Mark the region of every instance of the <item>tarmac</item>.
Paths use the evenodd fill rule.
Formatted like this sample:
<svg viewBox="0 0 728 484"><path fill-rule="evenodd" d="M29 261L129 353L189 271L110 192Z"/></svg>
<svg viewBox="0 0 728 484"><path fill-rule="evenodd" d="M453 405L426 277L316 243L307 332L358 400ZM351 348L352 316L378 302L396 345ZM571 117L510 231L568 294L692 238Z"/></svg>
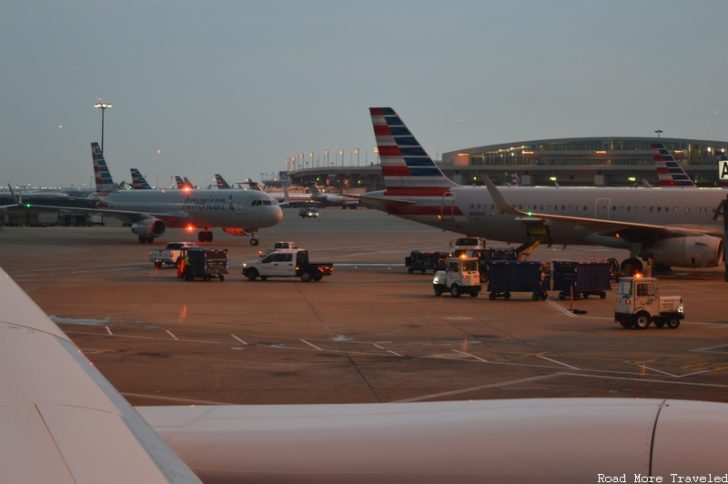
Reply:
<svg viewBox="0 0 728 484"><path fill-rule="evenodd" d="M262 245L253 249L246 239L215 231L215 241L204 245L229 249L229 273L225 281L180 281L173 268L156 269L147 260L147 251L175 240L196 240L196 235L170 229L153 245L140 245L126 226L91 227L3 228L0 232L0 264L55 321L121 393L134 405L230 403L354 403L548 397L627 397L688 399L728 402L728 314L725 306L727 285L721 271L684 270L660 277L661 293L683 295L687 317L678 329L627 330L614 323L615 290L604 299L559 300L531 301L531 294L514 294L512 300L489 300L485 291L477 298L434 297L431 274L408 274L402 263L411 250L445 250L457 235L369 210L327 209L316 219L299 219L296 210L286 210L283 224L258 233ZM335 273L318 283L290 280L246 281L240 274L240 264L277 240L290 240L308 249L313 262L335 262ZM598 247L538 247L531 260L625 258L626 252Z"/></svg>

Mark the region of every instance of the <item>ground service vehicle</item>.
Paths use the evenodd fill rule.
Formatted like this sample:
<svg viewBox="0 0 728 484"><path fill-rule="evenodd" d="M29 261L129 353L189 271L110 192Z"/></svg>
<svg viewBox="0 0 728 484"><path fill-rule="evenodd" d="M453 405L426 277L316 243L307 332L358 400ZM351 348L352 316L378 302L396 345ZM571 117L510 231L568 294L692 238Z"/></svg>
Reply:
<svg viewBox="0 0 728 484"><path fill-rule="evenodd" d="M421 271L423 275L429 270L436 272L439 270L445 270L448 253L444 252L428 252L412 251L409 256L405 256L405 267L407 267L409 273L411 274L415 271Z"/></svg>
<svg viewBox="0 0 728 484"><path fill-rule="evenodd" d="M186 281L189 281L195 278L200 278L207 281L214 277L224 282L224 274L227 274L227 249L215 249L199 247L184 248L178 267L178 276Z"/></svg>
<svg viewBox="0 0 728 484"><path fill-rule="evenodd" d="M160 268L164 265L176 265L184 249L194 247L197 245L191 242L169 242L164 249L154 249L149 252L148 261L154 263L155 268Z"/></svg>
<svg viewBox="0 0 728 484"><path fill-rule="evenodd" d="M433 287L435 296L439 296L444 292L448 290L453 297L460 297L461 294L466 293L475 298L481 290L480 277L477 258L460 256L447 259L446 269L443 271L437 271L433 279Z"/></svg>
<svg viewBox="0 0 728 484"><path fill-rule="evenodd" d="M677 328L684 317L684 309L682 296L660 296L658 283L656 278L635 276L620 278L619 282L617 303L615 310L615 321L625 328L635 327L639 329L646 329L652 321L659 328L666 326L672 329Z"/></svg>
<svg viewBox="0 0 728 484"><path fill-rule="evenodd" d="M304 282L319 281L333 272L334 268L333 263L315 263L309 262L308 251L304 249L296 248L292 249L279 249L266 255L261 259L255 259L242 263L242 275L250 281L254 281L259 278L264 281L269 277L298 277Z"/></svg>
<svg viewBox="0 0 728 484"><path fill-rule="evenodd" d="M310 207L302 207L299 211L299 216L303 218L315 218L319 216L319 213L317 208L313 206L308 206Z"/></svg>

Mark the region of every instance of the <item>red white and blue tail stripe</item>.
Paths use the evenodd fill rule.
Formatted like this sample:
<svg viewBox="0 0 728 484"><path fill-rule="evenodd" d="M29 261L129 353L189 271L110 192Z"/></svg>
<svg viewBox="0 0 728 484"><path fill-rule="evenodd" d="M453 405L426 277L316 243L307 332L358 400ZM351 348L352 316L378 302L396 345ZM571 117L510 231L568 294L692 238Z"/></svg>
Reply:
<svg viewBox="0 0 728 484"><path fill-rule="evenodd" d="M93 166L97 193L108 193L116 189L102 151L98 143L91 143Z"/></svg>
<svg viewBox="0 0 728 484"><path fill-rule="evenodd" d="M393 109L389 107L371 107L370 111L386 190L384 194L388 196L441 196L451 188L457 185L445 176L425 151Z"/></svg>
<svg viewBox="0 0 728 484"><path fill-rule="evenodd" d="M654 151L654 160L656 164L659 183L661 187L694 187L696 186L684 170L674 158L668 149L661 143L651 144L651 147Z"/></svg>
<svg viewBox="0 0 728 484"><path fill-rule="evenodd" d="M138 169L134 168L130 168L132 183L132 189L136 190L143 189L147 190L152 188L145 178Z"/></svg>

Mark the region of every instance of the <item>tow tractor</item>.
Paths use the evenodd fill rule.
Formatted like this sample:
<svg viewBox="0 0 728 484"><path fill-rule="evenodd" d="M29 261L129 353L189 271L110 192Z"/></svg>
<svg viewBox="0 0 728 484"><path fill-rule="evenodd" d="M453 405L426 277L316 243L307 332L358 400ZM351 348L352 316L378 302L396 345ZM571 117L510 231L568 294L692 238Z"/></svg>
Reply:
<svg viewBox="0 0 728 484"><path fill-rule="evenodd" d="M618 296L615 311L615 321L625 328L632 328L645 329L653 322L658 328L667 327L673 329L677 328L684 317L684 309L682 296L660 296L657 279L650 277L643 277L636 275L632 277L623 277L619 279Z"/></svg>
<svg viewBox="0 0 728 484"><path fill-rule="evenodd" d="M475 298L481 290L480 275L478 267L478 258L462 255L459 257L454 257L447 259L446 270L436 272L433 281L433 287L435 296L439 296L444 292L448 290L453 297L460 297L461 294L466 293Z"/></svg>

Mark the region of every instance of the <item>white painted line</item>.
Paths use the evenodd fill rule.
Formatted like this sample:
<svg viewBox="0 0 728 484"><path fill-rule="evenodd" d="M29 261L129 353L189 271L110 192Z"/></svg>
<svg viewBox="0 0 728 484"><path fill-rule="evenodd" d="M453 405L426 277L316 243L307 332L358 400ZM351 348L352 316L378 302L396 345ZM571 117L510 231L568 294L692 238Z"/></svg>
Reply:
<svg viewBox="0 0 728 484"><path fill-rule="evenodd" d="M564 308L560 305L548 299L547 298L546 302L553 307L564 314L570 317L575 318L576 318L576 315Z"/></svg>
<svg viewBox="0 0 728 484"><path fill-rule="evenodd" d="M472 358L484 363L490 363L489 361L475 355L471 353L465 352L455 349L451 350L458 354Z"/></svg>
<svg viewBox="0 0 728 484"><path fill-rule="evenodd" d="M402 357L402 355L394 351L390 350L385 350L392 354L398 357Z"/></svg>
<svg viewBox="0 0 728 484"><path fill-rule="evenodd" d="M580 370L580 368L576 367L560 361L545 356L540 354L534 356L550 362L561 365L574 370Z"/></svg>
<svg viewBox="0 0 728 484"><path fill-rule="evenodd" d="M311 343L304 339L298 339L302 342L318 351L324 351L323 349Z"/></svg>
<svg viewBox="0 0 728 484"><path fill-rule="evenodd" d="M166 333L172 338L176 341L178 341L178 339L170 330L166 330Z"/></svg>
<svg viewBox="0 0 728 484"><path fill-rule="evenodd" d="M553 373L555 374L543 375L496 383L470 387L462 389L410 398L395 401L392 403L400 403L422 401L442 398L470 392L493 388L504 387L516 384L526 383L560 376L562 373Z"/></svg>
<svg viewBox="0 0 728 484"><path fill-rule="evenodd" d="M385 348L376 343L373 343L373 346L378 349L383 350L385 350Z"/></svg>
<svg viewBox="0 0 728 484"><path fill-rule="evenodd" d="M231 337L237 341L244 345L248 345L248 343L240 338L233 334L231 334Z"/></svg>
<svg viewBox="0 0 728 484"><path fill-rule="evenodd" d="M111 330L108 326L105 326L105 328L107 332L110 336L114 336Z"/></svg>
<svg viewBox="0 0 728 484"><path fill-rule="evenodd" d="M680 376L664 371L651 367L644 365L636 365L642 368L643 368L659 373L675 378L679 378Z"/></svg>
<svg viewBox="0 0 728 484"><path fill-rule="evenodd" d="M688 350L691 352L695 352L714 353L724 353L724 351L711 351L720 348L726 348L728 351L728 344L721 344L723 345L718 345L714 346L695 349Z"/></svg>

